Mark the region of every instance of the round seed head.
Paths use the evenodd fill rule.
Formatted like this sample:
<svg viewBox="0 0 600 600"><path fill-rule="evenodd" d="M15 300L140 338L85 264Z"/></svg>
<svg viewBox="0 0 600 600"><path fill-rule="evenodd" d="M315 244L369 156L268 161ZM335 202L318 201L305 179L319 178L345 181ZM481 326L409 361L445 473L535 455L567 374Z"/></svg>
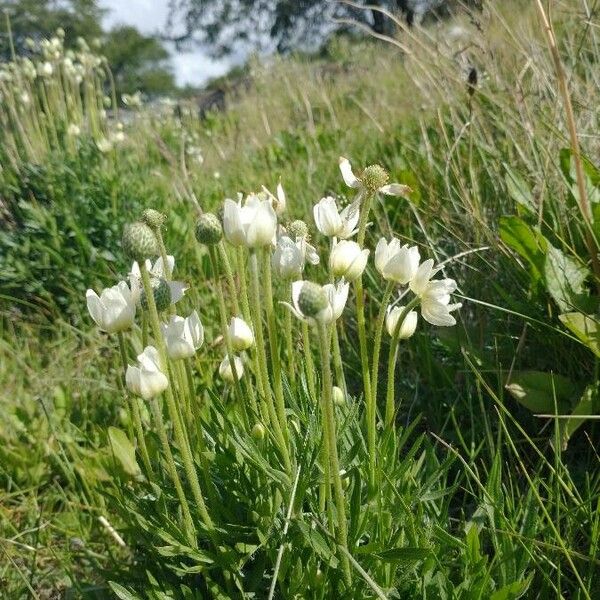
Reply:
<svg viewBox="0 0 600 600"><path fill-rule="evenodd" d="M266 434L266 430L262 423L256 423L253 427L251 431L251 436L252 436L254 440L259 441L263 440L265 438Z"/></svg>
<svg viewBox="0 0 600 600"><path fill-rule="evenodd" d="M223 235L222 226L217 216L212 213L204 213L199 218L196 224L195 235L198 242L203 244L210 245L216 244L221 240Z"/></svg>
<svg viewBox="0 0 600 600"><path fill-rule="evenodd" d="M307 239L309 234L307 225L304 221L300 220L293 220L288 226L288 230L292 238L298 238Z"/></svg>
<svg viewBox="0 0 600 600"><path fill-rule="evenodd" d="M389 176L387 172L380 165L377 164L366 167L362 174L362 183L367 189L373 192L378 190L388 182Z"/></svg>
<svg viewBox="0 0 600 600"><path fill-rule="evenodd" d="M167 219L166 215L152 208L148 208L143 211L141 220L146 224L153 229L159 229L163 226Z"/></svg>
<svg viewBox="0 0 600 600"><path fill-rule="evenodd" d="M125 254L129 259L136 261L141 264L147 259L156 257L159 253L158 243L155 235L153 231L147 224L140 222L125 224L122 240L122 247Z"/></svg>
<svg viewBox="0 0 600 600"><path fill-rule="evenodd" d="M150 281L157 310L159 313L165 310L171 305L171 290L167 281L163 278L152 277ZM140 302L143 309L147 310L149 309L148 300L144 290L140 297Z"/></svg>
<svg viewBox="0 0 600 600"><path fill-rule="evenodd" d="M310 282L305 282L303 285L298 298L298 306L304 316L311 317L315 317L322 311L327 308L329 301L326 293L320 285Z"/></svg>

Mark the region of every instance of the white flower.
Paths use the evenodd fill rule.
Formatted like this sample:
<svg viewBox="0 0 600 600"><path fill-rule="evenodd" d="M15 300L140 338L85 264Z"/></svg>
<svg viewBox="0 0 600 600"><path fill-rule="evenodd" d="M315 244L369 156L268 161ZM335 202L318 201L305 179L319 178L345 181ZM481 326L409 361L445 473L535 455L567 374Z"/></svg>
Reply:
<svg viewBox="0 0 600 600"><path fill-rule="evenodd" d="M361 276L366 266L369 254L369 250L362 250L358 243L352 241L342 240L334 246L330 254L329 265L330 270L335 278L343 278L348 281L353 281Z"/></svg>
<svg viewBox="0 0 600 600"><path fill-rule="evenodd" d="M176 316L172 316L167 324L162 324L162 330L168 354L171 359L174 360L193 357L195 353L201 346L204 340L204 330L202 324L196 311L194 311L186 318Z"/></svg>
<svg viewBox="0 0 600 600"><path fill-rule="evenodd" d="M40 77L50 77L53 73L53 67L51 63L49 62L45 62L37 66L38 67L37 72Z"/></svg>
<svg viewBox="0 0 600 600"><path fill-rule="evenodd" d="M263 191L267 194L270 200L274 210L277 215L280 216L285 212L287 204L286 196L282 186L281 182L279 182L276 189L276 195L274 195L264 186L262 186Z"/></svg>
<svg viewBox="0 0 600 600"><path fill-rule="evenodd" d="M417 246L410 247L407 245L401 246L399 240L393 237L389 244L383 237L378 242L375 252L375 266L385 279L391 281L404 285L410 282L416 274L419 267L420 255Z"/></svg>
<svg viewBox="0 0 600 600"><path fill-rule="evenodd" d="M79 126L74 123L72 123L68 126L67 131L68 135L71 136L76 137L80 135L81 131Z"/></svg>
<svg viewBox="0 0 600 600"><path fill-rule="evenodd" d="M277 276L283 279L291 279L299 277L303 272L305 264L305 255L301 246L286 235L283 235L278 238L276 247L272 257L272 264L273 270Z"/></svg>
<svg viewBox="0 0 600 600"><path fill-rule="evenodd" d="M430 280L439 270L439 267L434 269L434 262L431 258L420 265L415 275L410 282L409 286L413 293L421 299L421 314L426 321L436 326L452 326L456 324L456 319L449 313L462 307L461 303L450 304L450 294L456 290L457 286L456 281L452 279Z"/></svg>
<svg viewBox="0 0 600 600"><path fill-rule="evenodd" d="M397 183L377 185L374 190L368 180L359 178L353 173L351 165L348 159L341 157L339 159L339 167L343 178L345 182L349 187L360 190L369 189L372 191L377 191L387 195L400 196L406 197L412 190L409 186ZM385 178L381 176L382 182L388 177L380 166L378 168L381 172L376 174L379 176L385 174ZM373 167L367 167L366 172Z"/></svg>
<svg viewBox="0 0 600 600"><path fill-rule="evenodd" d="M237 352L246 350L252 346L254 342L254 335L250 326L242 319L238 317L233 317L228 328L228 337L232 345L233 350Z"/></svg>
<svg viewBox="0 0 600 600"><path fill-rule="evenodd" d="M313 214L316 226L321 233L329 237L337 237L346 239L354 235L358 230L356 229L359 219L359 204L355 203L347 206L339 213L336 202L333 197L329 196L321 199L313 208Z"/></svg>
<svg viewBox="0 0 600 600"><path fill-rule="evenodd" d="M301 320L314 324L320 322L327 324L334 322L341 316L347 300L349 288L349 283L342 280L336 285L332 284L328 284L321 287L309 282L303 280L299 280L292 283L292 304L286 303L281 303L292 311L295 316ZM320 297L316 298L316 302L312 308L311 314L306 314L302 309L300 296L305 285L307 285L313 290L318 288Z"/></svg>
<svg viewBox="0 0 600 600"><path fill-rule="evenodd" d="M87 289L86 296L88 310L92 318L101 329L109 333L114 333L129 329L132 325L134 320L136 309L136 302L135 297L126 282L120 281L117 285L102 291L100 297L93 290Z"/></svg>
<svg viewBox="0 0 600 600"><path fill-rule="evenodd" d="M429 281L421 295L421 314L426 321L434 325L441 326L452 326L456 324L456 320L450 313L455 310L459 309L462 305L461 303L449 304L450 300L450 294L454 292L457 286L455 280L451 279Z"/></svg>
<svg viewBox="0 0 600 600"><path fill-rule="evenodd" d="M153 398L163 392L168 386L168 380L165 374L161 371L158 350L152 346L147 346L141 354L137 356L138 366L129 365L126 372L126 382L127 386L130 391L146 400Z"/></svg>
<svg viewBox="0 0 600 600"><path fill-rule="evenodd" d="M400 327L399 334L399 339L408 339L413 335L416 329L418 320L418 315L416 311L412 310L406 314L403 322ZM389 335L393 336L398 323L398 321L405 307L403 306L397 306L393 308L391 306L387 308L386 323L386 328Z"/></svg>
<svg viewBox="0 0 600 600"><path fill-rule="evenodd" d="M249 248L256 248L266 246L273 242L277 228L277 217L269 199L262 199L253 193L247 197L244 203L240 201L236 202L227 198L224 203L223 224L224 235L230 243L236 246L245 246Z"/></svg>
<svg viewBox="0 0 600 600"><path fill-rule="evenodd" d="M222 361L219 366L219 374L221 378L225 381L229 383L233 383L235 381L234 374L228 355ZM242 361L239 357L235 356L233 358L233 362L237 379L240 380L243 375L244 369Z"/></svg>
<svg viewBox="0 0 600 600"><path fill-rule="evenodd" d="M165 270L162 257L158 257L154 264L148 259L145 264L150 276L157 278L165 278L173 273L175 262L174 256L168 254L167 259L168 274ZM142 291L141 273L139 264L134 260L129 276L132 290L136 303L139 299ZM171 304L178 302L184 295L188 288L187 284L180 281L176 281L168 280L167 283L170 289L171 295Z"/></svg>
<svg viewBox="0 0 600 600"><path fill-rule="evenodd" d="M104 153L108 153L112 150L113 146L112 142L108 139L104 137L102 137L96 141L96 145L100 152Z"/></svg>

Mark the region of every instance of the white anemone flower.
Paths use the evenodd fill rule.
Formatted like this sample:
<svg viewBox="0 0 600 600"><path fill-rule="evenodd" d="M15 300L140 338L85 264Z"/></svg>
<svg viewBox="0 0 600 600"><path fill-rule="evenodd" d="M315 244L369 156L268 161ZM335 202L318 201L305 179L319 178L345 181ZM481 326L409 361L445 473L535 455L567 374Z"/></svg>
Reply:
<svg viewBox="0 0 600 600"><path fill-rule="evenodd" d="M238 317L233 317L228 328L228 337L232 345L233 350L236 352L244 351L251 347L254 343L254 335L252 330L246 321Z"/></svg>
<svg viewBox="0 0 600 600"><path fill-rule="evenodd" d="M244 203L240 200L236 202L230 199L225 199L223 217L223 230L226 238L233 246L244 246L248 248L257 248L267 246L273 243L277 228L277 217L269 199L262 199L256 194L247 195Z"/></svg>
<svg viewBox="0 0 600 600"><path fill-rule="evenodd" d="M434 262L431 258L421 264L409 284L410 289L421 299L421 314L426 321L436 326L452 326L456 324L456 320L450 313L460 308L462 303L450 304L451 295L457 288L456 281L450 278L439 280L430 280L440 269L434 267Z"/></svg>
<svg viewBox="0 0 600 600"><path fill-rule="evenodd" d="M151 399L162 393L169 385L166 375L161 370L158 350L152 346L147 346L141 354L137 356L138 364L135 366L129 365L126 372L126 384L129 390L136 395L141 397L145 400Z"/></svg>
<svg viewBox="0 0 600 600"><path fill-rule="evenodd" d="M165 268L162 257L158 257L154 264L150 259L146 259L145 264L149 275L154 278L161 278L165 279L173 273L175 262L175 258L171 255L167 255L167 271ZM140 297L142 289L141 274L140 268L138 262L134 261L129 275L132 291L137 302ZM182 299L189 286L183 282L168 280L167 283L170 289L171 295L171 305Z"/></svg>
<svg viewBox="0 0 600 600"><path fill-rule="evenodd" d="M298 243L293 241L290 237L283 235L278 238L275 250L272 256L272 267L275 274L282 279L294 279L300 277L304 269L305 263L305 252L302 247L302 240Z"/></svg>
<svg viewBox="0 0 600 600"><path fill-rule="evenodd" d="M228 383L234 383L235 379L234 374L231 363L227 355L222 361L219 366L219 374L222 379ZM243 361L237 356L233 356L233 366L235 369L235 375L237 376L238 382L242 377L244 372Z"/></svg>
<svg viewBox="0 0 600 600"><path fill-rule="evenodd" d="M340 156L339 163L340 171L345 182L350 187L359 190L365 190L376 191L388 195L406 197L412 191L409 186L397 183L386 184L380 185L373 189L365 179L357 177L353 172L351 165L348 159ZM385 172L379 167L381 174ZM366 167L365 172L371 167ZM384 178L387 179L387 173Z"/></svg>
<svg viewBox="0 0 600 600"><path fill-rule="evenodd" d="M303 280L299 280L292 283L292 304L284 302L283 304L298 318L311 324L315 324L319 322L327 324L334 322L340 317L345 307L347 300L349 288L349 283L342 280L336 285L332 284L321 286ZM302 305L301 294L305 286L318 291L319 296L312 312L314 314L308 314L303 310Z"/></svg>
<svg viewBox="0 0 600 600"><path fill-rule="evenodd" d="M86 293L87 307L92 318L100 329L108 333L116 333L129 329L133 324L136 311L136 302L135 295L129 287L126 282L122 281L115 286L103 290L99 297L93 290L88 289Z"/></svg>
<svg viewBox="0 0 600 600"><path fill-rule="evenodd" d="M324 235L330 237L337 237L343 239L347 239L351 237L358 231L357 226L360 217L359 204L353 203L347 206L339 213L335 198L328 196L323 198L314 206L313 211L314 220L318 230Z"/></svg>
<svg viewBox="0 0 600 600"><path fill-rule="evenodd" d="M344 279L351 282L361 276L366 266L369 254L369 250L362 250L358 243L353 241L343 240L333 246L330 256L329 263L330 270L334 277Z"/></svg>
<svg viewBox="0 0 600 600"><path fill-rule="evenodd" d="M382 237L378 243L375 252L375 265L377 269L386 280L395 282L404 285L410 282L415 276L419 267L420 256L418 248L415 246L410 247L406 244L402 246L399 240L393 237L389 243Z"/></svg>
<svg viewBox="0 0 600 600"><path fill-rule="evenodd" d="M265 186L262 186L263 192L266 193L270 200L273 208L277 216L281 216L286 210L287 206L287 202L286 195L282 185L280 181L276 188L276 195L272 194Z"/></svg>
<svg viewBox="0 0 600 600"><path fill-rule="evenodd" d="M204 329L197 312L193 311L189 316L185 318L178 316L171 316L167 324L162 324L162 331L168 355L172 360L177 360L187 358L192 358L197 350L202 346L204 339Z"/></svg>
<svg viewBox="0 0 600 600"><path fill-rule="evenodd" d="M399 339L409 339L415 332L418 321L418 315L415 310L411 310L406 315L403 322L400 327L399 334ZM386 319L386 329L389 335L393 336L398 323L398 321L405 307L403 306L399 306L393 307L389 306L387 310Z"/></svg>

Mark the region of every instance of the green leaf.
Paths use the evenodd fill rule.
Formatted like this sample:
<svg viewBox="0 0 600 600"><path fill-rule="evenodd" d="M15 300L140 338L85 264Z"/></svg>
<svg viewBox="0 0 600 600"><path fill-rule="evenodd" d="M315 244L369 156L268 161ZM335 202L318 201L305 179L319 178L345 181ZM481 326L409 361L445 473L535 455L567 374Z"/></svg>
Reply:
<svg viewBox="0 0 600 600"><path fill-rule="evenodd" d="M509 584L496 591L490 596L490 600L515 600L522 596L528 589L531 583L532 578L531 576L523 581L517 581Z"/></svg>
<svg viewBox="0 0 600 600"><path fill-rule="evenodd" d="M140 600L139 596L129 591L121 585L113 581L109 581L109 585L111 589L116 595L120 600Z"/></svg>
<svg viewBox="0 0 600 600"><path fill-rule="evenodd" d="M523 207L529 212L535 214L537 210L536 202L527 184L520 176L510 169L510 168L505 162L503 165L506 171L505 178L505 185L506 183L508 193L513 200Z"/></svg>
<svg viewBox="0 0 600 600"><path fill-rule="evenodd" d="M585 345L598 357L600 357L600 327L598 321L591 317L578 312L570 312L559 315L560 321Z"/></svg>
<svg viewBox="0 0 600 600"><path fill-rule="evenodd" d="M534 280L539 280L543 278L544 270L546 247L546 240L541 234L532 228L520 218L516 216L502 216L499 223L500 236L503 242L517 253L529 263L530 269Z"/></svg>
<svg viewBox="0 0 600 600"><path fill-rule="evenodd" d="M575 407L571 414L572 416L583 415L597 415L600 411L600 405L598 401L598 384L594 383L586 388L580 400ZM560 434L560 438L563 450L565 449L571 436L587 419L584 417L580 418L561 419L559 423Z"/></svg>
<svg viewBox="0 0 600 600"><path fill-rule="evenodd" d="M135 449L127 437L124 431L120 429L111 426L108 430L108 436L114 457L117 459L126 473L134 477L140 475L140 469L135 457Z"/></svg>
<svg viewBox="0 0 600 600"><path fill-rule="evenodd" d="M582 306L588 309L586 305L590 298L585 294L584 283L589 275L588 269L565 254L560 250L548 243L544 272L546 286L549 293L562 311L568 310Z"/></svg>
<svg viewBox="0 0 600 600"><path fill-rule="evenodd" d="M571 405L570 401L576 392L574 385L569 379L561 375L537 371L517 371L512 373L509 383L504 386L514 399L534 413L555 413L555 399L559 413L568 410Z"/></svg>
<svg viewBox="0 0 600 600"><path fill-rule="evenodd" d="M427 548L411 547L405 547L401 548L395 548L376 552L372 555L383 561L390 562L398 562L407 563L419 561L428 558L431 554L431 549Z"/></svg>

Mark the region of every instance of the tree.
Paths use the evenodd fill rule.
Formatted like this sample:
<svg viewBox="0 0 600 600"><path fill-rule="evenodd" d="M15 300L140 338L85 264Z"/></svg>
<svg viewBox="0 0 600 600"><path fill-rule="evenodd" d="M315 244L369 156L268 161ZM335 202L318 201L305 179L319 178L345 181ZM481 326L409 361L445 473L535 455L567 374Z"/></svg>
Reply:
<svg viewBox="0 0 600 600"><path fill-rule="evenodd" d="M387 22L379 11L358 8L342 3L325 0L170 0L170 11L165 38L173 41L178 45L196 42L207 46L210 52L216 56L226 54L234 50L236 46L245 45L262 50L275 48L281 52L304 46L314 47L321 45L328 35L343 26L335 23L334 18L350 18L370 25L379 33L385 33ZM411 21L415 11L425 8L430 4L439 4L440 0L360 0L363 5L373 4L405 14ZM182 26L183 32L174 31Z"/></svg>
<svg viewBox="0 0 600 600"><path fill-rule="evenodd" d="M0 0L0 7L3 22L0 27L0 57L7 61L11 56L11 52L7 28L4 25L4 13L9 16L13 43L16 54L22 54L28 52L25 41L28 37L36 40L52 37L60 26L65 32L65 45L72 46L78 36L91 40L102 34L101 19L105 11L98 6L97 0Z"/></svg>
<svg viewBox="0 0 600 600"><path fill-rule="evenodd" d="M128 26L119 26L107 33L101 51L107 58L113 74L118 94L131 94L139 90L150 95L159 95L173 92L176 87L172 71L169 62L169 53L157 38L141 34L136 28Z"/></svg>

